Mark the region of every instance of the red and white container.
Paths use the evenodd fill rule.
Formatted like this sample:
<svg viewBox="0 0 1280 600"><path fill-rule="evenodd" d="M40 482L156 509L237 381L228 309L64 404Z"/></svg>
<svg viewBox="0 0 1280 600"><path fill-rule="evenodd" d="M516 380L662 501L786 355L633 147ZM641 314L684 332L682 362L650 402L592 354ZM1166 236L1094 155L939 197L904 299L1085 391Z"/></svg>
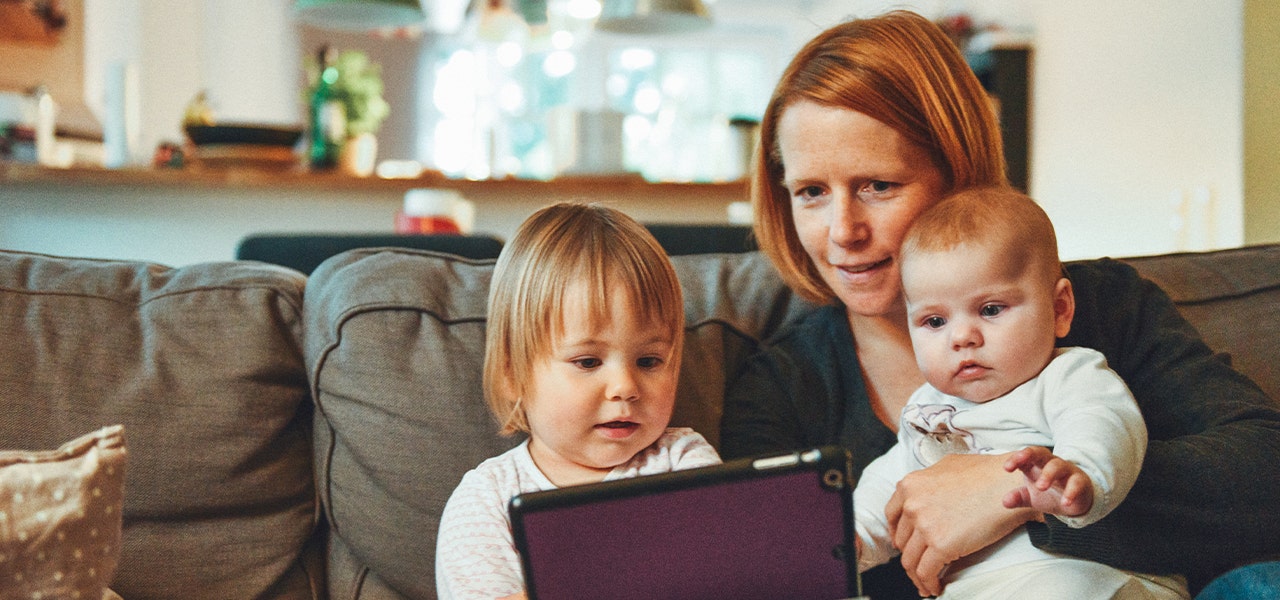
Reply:
<svg viewBox="0 0 1280 600"><path fill-rule="evenodd" d="M403 209L397 212L395 219L395 233L400 234L467 234L471 232L474 224L474 204L466 199L457 191L444 189L417 188L408 190L405 195Z"/></svg>

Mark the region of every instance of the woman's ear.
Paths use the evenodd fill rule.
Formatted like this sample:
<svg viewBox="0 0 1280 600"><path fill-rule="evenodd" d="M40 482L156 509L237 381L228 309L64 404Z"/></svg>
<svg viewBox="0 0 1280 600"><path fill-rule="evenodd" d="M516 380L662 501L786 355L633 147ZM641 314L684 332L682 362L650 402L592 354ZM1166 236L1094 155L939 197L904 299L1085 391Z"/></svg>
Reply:
<svg viewBox="0 0 1280 600"><path fill-rule="evenodd" d="M1069 333L1074 315L1075 306L1072 285L1069 279L1062 277L1056 282L1054 292L1054 307L1055 337L1060 338L1064 337Z"/></svg>

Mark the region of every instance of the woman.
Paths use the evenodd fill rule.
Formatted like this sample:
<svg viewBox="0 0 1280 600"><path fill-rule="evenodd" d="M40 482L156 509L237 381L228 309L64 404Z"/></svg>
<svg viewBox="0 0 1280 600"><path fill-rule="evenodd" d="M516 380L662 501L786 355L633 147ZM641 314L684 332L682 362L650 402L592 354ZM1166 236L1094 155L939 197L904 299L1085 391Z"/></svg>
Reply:
<svg viewBox="0 0 1280 600"><path fill-rule="evenodd" d="M764 114L753 177L756 238L790 287L808 299L825 304L751 361L727 393L721 447L726 458L831 443L851 448L860 468L893 445L897 417L909 394L924 381L915 364L905 319L895 253L913 219L952 189L1006 183L999 130L990 102L956 48L938 27L917 14L896 12L834 26L804 46L784 73ZM1280 412L1263 391L1212 353L1163 292L1123 264L1104 260L1070 266L1078 307L1071 333L1059 343L1100 349L1137 397L1151 434L1144 468L1128 499L1108 519L1079 530L1027 510L1004 510L999 499L1020 481L1001 468L1005 456L954 455L903 480L886 510L911 584L886 572L869 576L876 600L940 592L939 577L949 563L985 547L1026 523L1036 546L1138 572L1186 574L1194 591L1216 574L1280 550L1280 487L1270 475L1280 454Z"/></svg>

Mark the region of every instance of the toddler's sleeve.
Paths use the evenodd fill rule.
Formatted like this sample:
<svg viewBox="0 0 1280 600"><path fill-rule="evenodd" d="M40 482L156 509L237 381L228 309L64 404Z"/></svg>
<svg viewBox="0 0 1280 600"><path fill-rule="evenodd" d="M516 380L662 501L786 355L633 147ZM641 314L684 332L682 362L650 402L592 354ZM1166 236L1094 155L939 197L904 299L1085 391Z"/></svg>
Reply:
<svg viewBox="0 0 1280 600"><path fill-rule="evenodd" d="M465 476L446 504L438 531L436 554L436 576L437 594L440 599L466 600L479 599L491 600L523 591L524 585L519 556L515 549L507 509L508 499L502 498L497 485L473 470Z"/></svg>

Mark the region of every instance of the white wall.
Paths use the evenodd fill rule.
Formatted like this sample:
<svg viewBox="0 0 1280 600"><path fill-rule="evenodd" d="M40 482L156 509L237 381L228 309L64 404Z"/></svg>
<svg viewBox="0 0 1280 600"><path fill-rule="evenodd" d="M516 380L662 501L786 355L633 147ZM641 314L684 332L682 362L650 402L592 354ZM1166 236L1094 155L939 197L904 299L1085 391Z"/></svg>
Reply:
<svg viewBox="0 0 1280 600"><path fill-rule="evenodd" d="M1207 2L1188 0L1117 2L1110 0L1037 1L1031 156L1031 193L1043 204L1058 228L1061 249L1066 258L1145 254L1240 245L1243 241L1242 150L1242 0Z"/></svg>
<svg viewBox="0 0 1280 600"><path fill-rule="evenodd" d="M180 125L186 105L202 90L209 91L209 103L217 118L224 122L241 121L282 124L301 124L301 101L299 93L302 75L296 30L293 24L290 0L85 0L85 103L100 121L106 121L105 81L115 63L129 64L136 73L138 88L137 105L138 133L131 162L146 165L158 143L164 141L181 142L184 138Z"/></svg>

